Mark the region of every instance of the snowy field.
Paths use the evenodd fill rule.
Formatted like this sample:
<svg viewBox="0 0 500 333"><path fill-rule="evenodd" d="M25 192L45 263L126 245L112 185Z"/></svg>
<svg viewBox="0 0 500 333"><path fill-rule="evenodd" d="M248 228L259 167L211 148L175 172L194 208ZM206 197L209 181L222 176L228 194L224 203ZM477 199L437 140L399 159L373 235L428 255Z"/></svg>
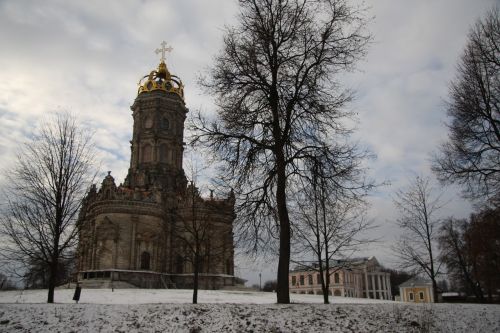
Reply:
<svg viewBox="0 0 500 333"><path fill-rule="evenodd" d="M396 302L337 297L331 297L332 305L323 305L321 296L311 295L291 295L292 305L276 305L276 294L247 291L199 291L199 305L190 304L192 292L188 290L117 289L113 292L109 289L83 289L79 305L72 301L73 290L58 289L55 296L56 304L44 304L47 295L46 290L0 292L0 332L194 332L455 332L500 332L500 305L450 304L416 305Z"/></svg>

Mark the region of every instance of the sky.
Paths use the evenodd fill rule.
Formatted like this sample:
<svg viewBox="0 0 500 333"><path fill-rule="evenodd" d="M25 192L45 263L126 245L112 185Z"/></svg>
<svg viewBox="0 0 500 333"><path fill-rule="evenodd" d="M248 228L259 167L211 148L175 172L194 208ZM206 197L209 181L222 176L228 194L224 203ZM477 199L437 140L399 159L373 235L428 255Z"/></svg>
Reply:
<svg viewBox="0 0 500 333"><path fill-rule="evenodd" d="M185 0L181 1L117 0L113 1L17 0L0 0L0 139L0 168L5 171L13 161L19 145L27 140L39 121L57 111L70 111L95 132L94 137L102 159L101 177L110 169L117 182L123 181L127 171L130 155L129 141L132 134L132 120L130 106L137 95L137 81L157 66L160 58L153 52L164 39L174 50L166 56L169 70L181 78L185 86L185 101L190 110L214 111L213 100L196 85L196 78L210 66L216 53L221 49L224 25L236 24L237 0ZM400 234L395 224L396 214L393 203L395 191L405 187L416 174L433 177L430 168L430 156L447 136L445 105L449 82L454 78L457 62L466 42L469 28L499 0L367 0L369 21L368 28L374 37L365 59L358 63L357 71L345 75L345 87L356 90L356 99L349 107L359 115L356 133L353 138L372 151L378 158L367 163L369 176L380 183L388 183L371 194L369 216L378 227L372 234L380 241L361 250L358 255L375 255L385 266L395 266L394 256L389 247ZM435 185L436 191L444 191L446 204L442 211L443 216L466 217L471 211L471 205L460 197L458 188ZM258 283L260 271L264 280L274 279L275 262L251 262L238 257L239 275L253 283ZM0 176L0 188L5 182L5 174Z"/></svg>

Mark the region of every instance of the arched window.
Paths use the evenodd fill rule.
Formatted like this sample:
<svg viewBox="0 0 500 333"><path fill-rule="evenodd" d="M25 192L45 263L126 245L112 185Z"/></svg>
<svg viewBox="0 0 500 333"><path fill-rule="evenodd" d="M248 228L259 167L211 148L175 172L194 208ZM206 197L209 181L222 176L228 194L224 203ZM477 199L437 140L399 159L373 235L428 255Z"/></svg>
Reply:
<svg viewBox="0 0 500 333"><path fill-rule="evenodd" d="M335 290L334 291L334 296L341 296L341 291L337 289Z"/></svg>
<svg viewBox="0 0 500 333"><path fill-rule="evenodd" d="M204 268L205 270L206 266L202 258L200 258L198 262L198 272L200 273L204 273Z"/></svg>
<svg viewBox="0 0 500 333"><path fill-rule="evenodd" d="M167 118L163 117L162 117L160 121L160 125L161 129L168 130L170 126L169 121Z"/></svg>
<svg viewBox="0 0 500 333"><path fill-rule="evenodd" d="M148 117L144 120L144 127L147 129L149 129L153 127L153 118L150 116Z"/></svg>
<svg viewBox="0 0 500 333"><path fill-rule="evenodd" d="M147 252L143 252L141 255L141 266L140 264L141 269L148 270L150 269L150 254Z"/></svg>
<svg viewBox="0 0 500 333"><path fill-rule="evenodd" d="M161 144L159 148L159 150L160 162L164 163L171 162L169 161L169 157L168 155L170 152L167 144Z"/></svg>
<svg viewBox="0 0 500 333"><path fill-rule="evenodd" d="M339 275L340 274L336 273L334 275L334 283L336 284L340 283L339 279Z"/></svg>
<svg viewBox="0 0 500 333"><path fill-rule="evenodd" d="M147 144L143 146L142 153L142 158L143 162L151 162L152 160L152 149L151 145Z"/></svg>
<svg viewBox="0 0 500 333"><path fill-rule="evenodd" d="M176 269L177 273L183 273L184 269L184 260L182 256L178 255L177 254L176 263Z"/></svg>

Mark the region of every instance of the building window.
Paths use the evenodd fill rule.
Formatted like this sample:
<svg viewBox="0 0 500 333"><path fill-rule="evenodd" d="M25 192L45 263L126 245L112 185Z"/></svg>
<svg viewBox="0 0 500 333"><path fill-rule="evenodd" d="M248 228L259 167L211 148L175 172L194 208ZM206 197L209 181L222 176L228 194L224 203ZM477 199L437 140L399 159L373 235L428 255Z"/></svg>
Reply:
<svg viewBox="0 0 500 333"><path fill-rule="evenodd" d="M335 284L339 284L340 282L339 275L340 274L336 273L334 275L334 282Z"/></svg>
<svg viewBox="0 0 500 333"><path fill-rule="evenodd" d="M183 273L184 269L184 260L182 256L178 255L177 254L176 263L176 269L177 273Z"/></svg>
<svg viewBox="0 0 500 333"><path fill-rule="evenodd" d="M334 296L341 296L341 291L337 289L335 290L334 291Z"/></svg>
<svg viewBox="0 0 500 333"><path fill-rule="evenodd" d="M410 292L409 295L409 300L412 301L414 300L414 296L413 292Z"/></svg>
<svg viewBox="0 0 500 333"><path fill-rule="evenodd" d="M143 146L142 156L143 158L143 162L151 162L152 160L152 149L151 145L147 144Z"/></svg>
<svg viewBox="0 0 500 333"><path fill-rule="evenodd" d="M295 286L296 284L296 276L292 276L292 286Z"/></svg>
<svg viewBox="0 0 500 333"><path fill-rule="evenodd" d="M202 258L200 258L198 262L198 271L199 273L203 273L204 271L205 266L204 262ZM193 261L195 261L194 259L193 257Z"/></svg>
<svg viewBox="0 0 500 333"><path fill-rule="evenodd" d="M161 117L160 124L161 129L168 130L170 126L169 122L167 118L162 118Z"/></svg>
<svg viewBox="0 0 500 333"><path fill-rule="evenodd" d="M313 276L312 275L308 275L308 283L309 285L313 285Z"/></svg>
<svg viewBox="0 0 500 333"><path fill-rule="evenodd" d="M169 154L171 154L168 148L168 145L164 144L161 144L159 150L160 162L165 163L170 162L169 158Z"/></svg>
<svg viewBox="0 0 500 333"><path fill-rule="evenodd" d="M419 293L419 298L420 300L424 300L424 292L422 291L420 292Z"/></svg>
<svg viewBox="0 0 500 333"><path fill-rule="evenodd" d="M320 274L317 274L317 284L321 284L321 278Z"/></svg>
<svg viewBox="0 0 500 333"><path fill-rule="evenodd" d="M148 270L150 269L150 254L147 252L143 252L141 255L141 269Z"/></svg>
<svg viewBox="0 0 500 333"><path fill-rule="evenodd" d="M144 127L147 129L149 129L153 127L153 118L151 117L147 117L144 122Z"/></svg>
<svg viewBox="0 0 500 333"><path fill-rule="evenodd" d="M304 285L304 276L302 275L300 275L300 285Z"/></svg>

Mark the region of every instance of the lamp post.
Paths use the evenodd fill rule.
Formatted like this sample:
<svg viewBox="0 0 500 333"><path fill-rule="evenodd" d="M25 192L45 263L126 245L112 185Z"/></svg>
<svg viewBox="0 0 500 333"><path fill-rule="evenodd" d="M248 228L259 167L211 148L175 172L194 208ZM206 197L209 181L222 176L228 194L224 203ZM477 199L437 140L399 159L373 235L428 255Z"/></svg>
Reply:
<svg viewBox="0 0 500 333"><path fill-rule="evenodd" d="M261 273L259 273L259 291L262 291L261 280Z"/></svg>

